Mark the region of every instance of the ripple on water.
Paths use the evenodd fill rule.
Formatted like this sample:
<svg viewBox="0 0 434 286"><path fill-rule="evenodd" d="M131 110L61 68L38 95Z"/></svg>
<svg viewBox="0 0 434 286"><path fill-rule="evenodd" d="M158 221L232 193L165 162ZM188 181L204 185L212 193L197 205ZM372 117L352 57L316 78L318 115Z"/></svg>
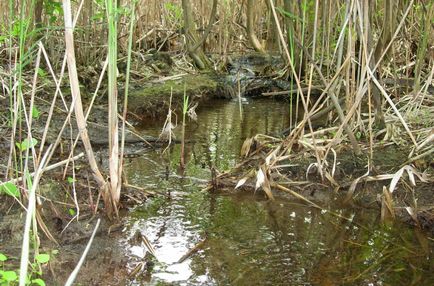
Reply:
<svg viewBox="0 0 434 286"><path fill-rule="evenodd" d="M132 211L128 221L125 240L120 243L129 251L131 268L147 253L146 247L141 243L133 243L131 239L137 231L146 236L154 247L159 260L144 274L137 276L137 285L252 285L369 285L409 285L413 281L420 281L419 285L433 285L420 279L432 278L432 252L425 253L423 248L432 249L432 243L421 236L416 236L413 230L396 226L387 228L379 224L376 215L359 211L355 213L351 210L335 210L345 217L353 216L357 226L327 212L310 208L290 199L277 196L277 202L268 202L261 197L250 194L231 196L216 196L202 193L194 180L172 178L167 181L162 179L167 164L174 175L179 165L179 144L169 148L171 156L163 160L160 156L153 153L146 154L146 158L133 159L127 171L131 183L171 194L170 199L157 196ZM260 102L243 106L245 113L240 118L238 104L231 102L226 104L216 103L206 110L198 111L198 126L188 125L187 135L196 142L186 145L187 176L205 179L210 177L208 170L200 165L214 165L221 171L230 168L236 162L243 139L257 133L272 133L286 128L288 107L280 102ZM200 250L181 263L177 261L199 242L204 240L206 235L207 239ZM418 252L425 260L413 254ZM369 231L359 226L369 226ZM359 277L363 277L357 281L350 280Z"/></svg>

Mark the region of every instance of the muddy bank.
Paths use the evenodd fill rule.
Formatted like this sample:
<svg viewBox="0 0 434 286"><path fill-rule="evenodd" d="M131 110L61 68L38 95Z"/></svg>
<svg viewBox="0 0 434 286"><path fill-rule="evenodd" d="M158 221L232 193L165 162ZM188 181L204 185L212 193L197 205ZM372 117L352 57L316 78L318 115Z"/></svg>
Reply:
<svg viewBox="0 0 434 286"><path fill-rule="evenodd" d="M169 107L173 110L181 110L183 103L184 94L189 97L189 102L192 106L193 104L203 102L212 98L225 97L221 87L222 77L212 73L188 74L184 73L180 75L176 75L149 82L143 86L131 91L128 100L128 107L129 113L142 120L156 118L160 118L168 113Z"/></svg>
<svg viewBox="0 0 434 286"><path fill-rule="evenodd" d="M59 214L51 213L49 203L45 203L40 207L43 212L42 219L50 234L56 241L50 241L42 232L39 236L40 240L39 253L50 254L50 260L48 264L42 265L42 277L35 273L31 273L33 279L40 277L44 279L47 285L63 285L77 264L90 238L97 219L90 219L89 213L84 211L79 222L65 215L60 219ZM125 267L126 260L122 251L119 247L114 247L121 236L120 226L103 219L88 255L86 261L79 273L77 279L79 285L122 285L127 285L127 273ZM23 229L22 228L24 219L22 215L17 213L0 216L0 252L9 258L3 265L4 269L11 270L19 269ZM33 262L33 252L31 251L30 256Z"/></svg>
<svg viewBox="0 0 434 286"><path fill-rule="evenodd" d="M30 271L31 279L42 278L47 285L63 285L78 263L90 239L98 220L101 221L86 259L78 274L77 285L127 285L129 277L127 265L128 258L123 248L119 246L119 242L124 236L123 232L125 225L124 219L129 214L124 210L140 202L144 202L152 195L143 191L126 188L122 191L121 202L122 207L119 220L110 221L100 210L104 208L98 197L98 191L91 186L82 185L89 177L80 173L79 169L85 169L85 162L77 162L75 166L77 173L75 190L78 200L78 207L67 196L72 195L71 184L66 180L62 180L61 172L51 171L46 174L38 190L38 197L39 201L37 219L39 232L38 237L39 253L49 254L50 258L48 263L41 265L42 276L34 271ZM21 254L21 249L25 216L13 198L2 196L2 202L0 206L0 252L8 258L2 265L3 269L18 272ZM31 246L30 255L30 261L33 261L34 254Z"/></svg>
<svg viewBox="0 0 434 286"><path fill-rule="evenodd" d="M228 59L227 63L221 70L202 72L184 71L170 68L165 70L170 74L151 79L140 85L135 84L129 95L129 112L133 118L142 120L160 118L168 113L170 101L172 105L171 109L179 112L183 104L184 92L189 98L190 107L213 99L231 99L261 97L270 97L289 100L295 99L296 87L293 81L285 80L279 77L280 70L284 68L284 63L280 56L265 55L252 53L247 55L234 55ZM317 96L322 92L320 87L314 86L311 91L311 96Z"/></svg>

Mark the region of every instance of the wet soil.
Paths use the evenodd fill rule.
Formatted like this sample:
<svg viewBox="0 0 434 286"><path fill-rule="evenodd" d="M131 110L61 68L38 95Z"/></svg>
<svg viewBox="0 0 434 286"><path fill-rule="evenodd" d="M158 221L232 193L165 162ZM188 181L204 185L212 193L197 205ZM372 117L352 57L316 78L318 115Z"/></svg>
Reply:
<svg viewBox="0 0 434 286"><path fill-rule="evenodd" d="M137 86L130 99L131 115L137 120L143 120L134 132L154 143L160 134L163 121L158 119L167 112L171 93L174 109L181 107L185 83L193 101L200 102L197 121L189 120L186 131L189 141L186 145L186 170L179 169L180 144L172 144L163 154L165 143L150 147L132 133L126 152L137 156L126 159L126 181L133 186L123 190L122 204L123 210L120 221L109 221L100 213L93 215L95 208L103 209L84 159L74 164L77 180L75 187L80 207L80 221L73 220L76 207L72 204L73 188L63 176L62 169L46 173L41 185L41 200L40 211L44 222L57 243L51 241L41 232L41 252L53 253L51 262L43 268L44 278L49 285L61 285L72 271L83 251L98 218L102 218L102 223L78 279L77 285L350 285L430 285L434 284L433 247L433 188L431 183L423 184L419 182L415 188L404 182L394 194L399 220L384 225L379 221L380 203L377 196L388 182L360 184L350 202L344 203L346 195L345 189L336 191L327 184L319 184L317 174L308 175L311 183L295 189L305 197L322 206L322 210L314 208L287 194L276 191L276 202L268 201L261 191L244 190L233 192L223 188L213 193L203 191L213 174L230 170L240 159L239 152L244 140L259 133L275 135L288 126L291 112L287 101L240 99L214 100L215 97L233 98L231 91L220 92L220 80L208 74L187 75L169 79L174 74L166 74L164 79L145 86ZM0 252L11 258L5 265L9 269L17 269L19 262L24 212L12 198L2 196L0 206ZM377 155L374 162L378 174L393 173L405 162L409 149L386 145ZM367 161L355 158L347 147L342 146L339 151L338 178L347 183L364 174ZM106 144L96 144L105 140L105 119L103 108L91 115L92 142L99 146L96 150L102 169L107 170ZM314 159L307 154L292 162L281 162L293 166L282 169L283 173L295 180L306 181L306 171ZM9 151L7 123L4 119L0 140L0 151L7 155ZM415 221L405 210L405 206L415 206L416 201L420 210ZM56 134L61 121L54 123L50 133ZM174 131L178 141L181 133L179 123ZM153 246L156 258L152 256L145 240ZM35 128L42 132L45 126L36 122ZM68 155L59 151L57 159L63 159ZM45 122L46 110L42 109L41 122ZM425 163L431 173L432 161ZM2 156L0 162L4 166L7 158ZM76 135L73 127L68 135Z"/></svg>

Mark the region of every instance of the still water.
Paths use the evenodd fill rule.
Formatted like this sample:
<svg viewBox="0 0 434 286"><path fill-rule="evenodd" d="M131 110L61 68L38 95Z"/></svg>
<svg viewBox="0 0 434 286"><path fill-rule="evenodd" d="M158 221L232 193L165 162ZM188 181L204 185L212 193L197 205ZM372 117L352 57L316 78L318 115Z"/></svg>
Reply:
<svg viewBox="0 0 434 286"><path fill-rule="evenodd" d="M186 169L183 177L179 172L180 143L168 148L165 153L150 151L137 158L129 159L127 173L129 183L164 195L159 195L130 210L124 239L120 242L129 257L128 266L131 270L140 269L131 281L131 285L434 285L433 240L426 234L399 224L383 226L379 222L378 211L373 211L335 208L331 211L354 219L350 222L282 195L276 195L276 201L270 202L259 193L240 193L236 195L214 195L202 191L205 180L209 180L211 175L209 166L214 166L220 171L225 171L236 164L243 140L257 133L275 134L289 125L289 103L262 99L243 101L241 117L238 102L213 101L199 109L197 122L188 121L186 129L186 136L190 142L186 146ZM164 122L143 127L143 134L157 136ZM146 237L155 250L156 258L152 258L143 242L134 239L138 233ZM180 138L180 122L174 133Z"/></svg>

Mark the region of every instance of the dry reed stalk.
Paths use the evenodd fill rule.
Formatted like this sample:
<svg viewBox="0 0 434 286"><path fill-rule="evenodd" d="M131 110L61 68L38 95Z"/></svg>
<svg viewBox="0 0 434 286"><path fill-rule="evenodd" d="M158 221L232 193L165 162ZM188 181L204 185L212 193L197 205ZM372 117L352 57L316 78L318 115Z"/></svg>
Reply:
<svg viewBox="0 0 434 286"><path fill-rule="evenodd" d="M42 154L48 132L50 126L51 120L56 103L57 97L59 93L63 100L64 99L63 95L60 89L60 86L63 78L64 70L66 66L66 55L64 58L60 75L59 80L57 80L57 78L54 72L50 61L47 53L44 47L40 41L38 45L41 45L42 50L47 66L49 67L50 73L56 85L56 90L52 100L48 114L44 130L40 144L38 160L39 161L42 156ZM55 145L54 149L55 149L57 145Z"/></svg>
<svg viewBox="0 0 434 286"><path fill-rule="evenodd" d="M318 12L319 4L318 0L317 0L315 6L314 31L313 39L312 56L313 60L311 64L309 75L308 84L307 98L306 101L307 105L308 105L310 101L310 95L312 86L313 70L313 65L315 57L316 47L317 32L318 18ZM315 155L317 162L318 171L322 179L324 179L323 166L321 163L321 159L322 159L319 153L317 148L315 148L314 147ZM309 118L308 123L309 129L312 135L313 145L316 147L316 142L311 121ZM305 113L308 109L307 106L305 108ZM274 7L272 6L273 11L274 11ZM302 98L302 102L304 103L303 100ZM269 1L272 2L271 0Z"/></svg>
<svg viewBox="0 0 434 286"><path fill-rule="evenodd" d="M69 286L72 285L82 265L83 264L88 252L89 251L100 224L100 219L98 219L94 229L87 245L79 261L74 269L71 273L66 282L65 281L65 286Z"/></svg>
<svg viewBox="0 0 434 286"><path fill-rule="evenodd" d="M265 53L265 50L261 43L257 37L255 32L254 25L255 19L254 21L255 1L253 0L247 0L246 16L247 18L246 31L249 38L250 42L254 49L256 51L260 53Z"/></svg>
<svg viewBox="0 0 434 286"><path fill-rule="evenodd" d="M67 164L67 163L71 161L75 161L83 157L84 155L84 153L79 153L79 154L71 158L66 159L45 167L41 170L44 172L46 172L54 169ZM0 187L7 183L14 183L14 184L23 180L25 178L22 176L11 180L0 183ZM35 176L36 173L34 172L28 174L31 177ZM48 162L48 158L47 156L46 165ZM51 150L53 149L52 147Z"/></svg>
<svg viewBox="0 0 434 286"><path fill-rule="evenodd" d="M106 208L110 216L113 211L118 217L118 205L120 198L121 175L119 161L119 137L117 109L118 105L117 72L117 31L118 33L116 17L117 7L117 2L114 0L106 0L108 31L108 121L109 155L109 163L110 185L109 191L111 204L109 208L106 204ZM108 203L108 198L105 198L105 203Z"/></svg>
<svg viewBox="0 0 434 286"><path fill-rule="evenodd" d="M372 72L375 72L385 56L392 45L394 41L399 33L401 29L404 25L410 11L413 6L414 2L414 0L411 0L407 7L407 8L403 16L390 41L377 61L376 65L375 66L372 70Z"/></svg>
<svg viewBox="0 0 434 286"><path fill-rule="evenodd" d="M17 157L15 146L13 143L16 139L18 123L18 116L13 116L12 119L10 141L11 142L9 151L8 160L7 166L5 174L5 178L8 178L11 169L13 169L12 164L13 158ZM13 114L18 115L19 105L17 101L17 73L10 73L13 74L13 78L10 79L11 84L14 83L13 87L9 90L10 104L13 105L9 108L12 110L11 115ZM18 58L17 59L18 48L15 52L14 62L14 66L17 66L17 62Z"/></svg>
<svg viewBox="0 0 434 286"><path fill-rule="evenodd" d="M360 101L356 102L354 103L350 113L345 117L339 103L339 101L333 91L337 84L336 81L337 78L340 74L343 69L346 65L350 58L347 58L341 66L338 71L333 78L331 82L327 84L327 82L320 69L314 62L310 55L305 51L307 58L313 65L317 72L320 77L321 81L327 86L321 95L317 100L317 104L321 100L323 96L327 91L334 104L335 109L339 110L343 118L340 117L341 122L341 126L339 130L339 134L336 134L335 138L340 138L342 129L349 129L348 123L353 114L355 110L359 105ZM360 151L360 149L351 130L348 130L347 135L350 133L353 139L349 141L351 142L354 150L357 151L357 147ZM300 43L296 41L299 46L303 49L305 49ZM315 110L316 105L310 110ZM361 96L363 96L363 91L359 98L361 100Z"/></svg>
<svg viewBox="0 0 434 286"><path fill-rule="evenodd" d="M341 107L337 98L333 91L330 91L329 95L333 103L341 121L342 125L346 132L349 138L352 145L354 151L357 155L361 155L361 150L354 135L349 127L345 121L345 117ZM287 48L284 44L285 42L283 36L274 6L273 0L269 0L271 4L272 9L279 33L287 57L296 83L299 90L302 90L299 80L294 67L290 58L289 52ZM308 114L308 110L304 97L303 93L301 91L301 97L303 105L305 109L305 113ZM316 68L322 79L325 84L326 81L321 72L318 68ZM309 118L307 123L311 125ZM311 59L311 62L314 63L314 59ZM309 57L308 53L305 55Z"/></svg>
<svg viewBox="0 0 434 286"><path fill-rule="evenodd" d="M102 70L99 77L98 82L90 102L86 110L85 119L85 121L87 121L96 99L96 97L100 88L106 71L108 64L108 60L107 58L104 62ZM71 148L70 152L69 157L73 156L73 153L80 137L80 133L78 133ZM64 177L66 176L66 168L65 170Z"/></svg>
<svg viewBox="0 0 434 286"><path fill-rule="evenodd" d="M82 106L80 90L75 58L72 16L70 0L63 0L65 27L65 37L67 60L71 91L74 102L75 100L74 108L77 124L79 131L87 156L91 170L100 190L101 190L105 199L106 207L110 208L111 204L109 197L108 188L107 184L98 167L96 161L88 135Z"/></svg>
<svg viewBox="0 0 434 286"><path fill-rule="evenodd" d="M36 227L34 223L34 215L36 207L36 190L39 185L39 181L41 177L46 164L46 160L50 151L51 147L49 147L46 152L39 165L35 173L32 184L31 188L28 193L28 204L24 227L23 239L21 257L20 266L20 270L19 285L22 286L26 285L28 265L29 263L30 229L33 220L33 226Z"/></svg>
<svg viewBox="0 0 434 286"><path fill-rule="evenodd" d="M378 81L372 71L368 68L368 71L371 77L371 78L377 87L385 98L396 114L407 132L414 145L417 147L417 143L405 120L404 119L401 115L395 104L393 102L387 93Z"/></svg>
<svg viewBox="0 0 434 286"><path fill-rule="evenodd" d="M323 98L334 83L334 82L338 77L341 72L349 60L349 58L347 58L344 62L341 67L327 85L324 89L322 93L309 112L297 126L293 130L288 137L289 138L290 138L289 142L285 143L287 146L281 153L278 157L281 157L289 150L299 134L300 130L305 124L308 119L313 117L313 115L322 107L318 107ZM328 151L324 156L326 159ZM333 141L330 144L330 145L334 144ZM314 66L318 68L316 65ZM321 74L320 70L319 73Z"/></svg>
<svg viewBox="0 0 434 286"><path fill-rule="evenodd" d="M33 113L35 95L37 87L38 72L40 64L42 50L40 45L37 54L34 73L33 77L31 94L30 101L29 109L28 113L25 112L26 108L26 105L24 101L24 96L21 96L24 113L24 115L28 130L27 131L27 139L29 143L33 139L32 134L32 124L33 120L32 111ZM24 173L28 172L29 151L32 150L33 166L35 171L38 163L34 143L30 145L31 148L26 149L24 169Z"/></svg>

